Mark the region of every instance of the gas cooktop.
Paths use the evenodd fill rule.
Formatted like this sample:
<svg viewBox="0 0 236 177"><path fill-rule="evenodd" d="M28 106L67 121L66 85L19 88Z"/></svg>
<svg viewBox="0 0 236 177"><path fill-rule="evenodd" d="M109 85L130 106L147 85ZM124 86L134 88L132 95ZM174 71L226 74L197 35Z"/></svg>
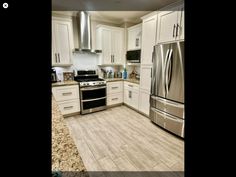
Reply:
<svg viewBox="0 0 236 177"><path fill-rule="evenodd" d="M79 82L80 87L95 86L106 85L106 81L105 80L98 77L98 75L97 75L95 70L81 70L77 71L77 76L74 77L74 80L78 82Z"/></svg>

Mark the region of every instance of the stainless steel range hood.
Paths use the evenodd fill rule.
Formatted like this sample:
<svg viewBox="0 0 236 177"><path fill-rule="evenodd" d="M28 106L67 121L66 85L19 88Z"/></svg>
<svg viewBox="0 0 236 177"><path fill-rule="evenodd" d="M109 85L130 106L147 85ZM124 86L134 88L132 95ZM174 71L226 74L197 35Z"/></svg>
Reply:
<svg viewBox="0 0 236 177"><path fill-rule="evenodd" d="M91 29L91 25L90 14L88 12L84 11L79 11L81 12L78 12L77 16L79 19L78 30L79 28L79 48L75 48L74 51L74 52L85 53L100 53L103 51L99 50L92 49Z"/></svg>

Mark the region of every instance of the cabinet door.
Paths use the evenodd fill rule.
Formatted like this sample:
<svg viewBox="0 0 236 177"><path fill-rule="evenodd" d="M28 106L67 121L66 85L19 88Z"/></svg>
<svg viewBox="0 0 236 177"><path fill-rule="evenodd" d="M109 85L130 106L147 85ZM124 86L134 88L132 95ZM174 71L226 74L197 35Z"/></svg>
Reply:
<svg viewBox="0 0 236 177"><path fill-rule="evenodd" d="M112 62L114 64L124 64L124 53L123 49L124 45L124 34L123 30L113 30L112 33L112 53L113 57Z"/></svg>
<svg viewBox="0 0 236 177"><path fill-rule="evenodd" d="M179 8L178 15L178 26L179 24L178 29L178 39L180 40L184 40L184 7L182 4Z"/></svg>
<svg viewBox="0 0 236 177"><path fill-rule="evenodd" d="M129 89L124 88L124 103L130 105L130 95L129 92L130 94Z"/></svg>
<svg viewBox="0 0 236 177"><path fill-rule="evenodd" d="M141 48L141 44L142 28L141 24L137 26L134 27L136 28L132 28L132 26L129 30L128 28L128 45L127 50L134 50L139 49Z"/></svg>
<svg viewBox="0 0 236 177"><path fill-rule="evenodd" d="M142 33L142 43L141 60L141 64L152 64L152 55L154 44L155 46L156 31L157 15L155 15L153 16L143 20Z"/></svg>
<svg viewBox="0 0 236 177"><path fill-rule="evenodd" d="M102 64L111 64L112 62L112 55L111 51L112 49L111 47L112 43L111 39L112 33L110 29L108 29L104 28L103 30L102 28L102 58L103 56L102 60Z"/></svg>
<svg viewBox="0 0 236 177"><path fill-rule="evenodd" d="M59 21L54 21L54 33L55 43L57 54L56 52L57 58L57 64L60 65L71 65L72 49L73 38L72 37L72 29L71 22L63 21L61 21L57 20Z"/></svg>
<svg viewBox="0 0 236 177"><path fill-rule="evenodd" d="M51 50L52 54L52 66L56 65L58 63L56 62L60 62L57 60L57 54L58 52L56 50L55 38L54 27L54 23L52 23L52 42L51 40L52 44L52 52Z"/></svg>
<svg viewBox="0 0 236 177"><path fill-rule="evenodd" d="M140 88L149 92L150 94L151 86L151 79L152 71L152 67L151 65L147 66L145 66L141 65L140 72Z"/></svg>
<svg viewBox="0 0 236 177"><path fill-rule="evenodd" d="M139 92L138 91L130 90L130 94L129 92L130 96L130 101L131 99L130 106L132 106L134 108L138 110L139 102Z"/></svg>
<svg viewBox="0 0 236 177"><path fill-rule="evenodd" d="M149 116L150 102L149 103L150 97L150 96L149 92L148 92L144 90L140 89L139 96L139 111Z"/></svg>
<svg viewBox="0 0 236 177"><path fill-rule="evenodd" d="M172 10L174 11L167 11L161 12L158 16L158 38L157 36L158 43L174 41L175 40L177 35L176 36L177 24L177 19L178 11L174 9Z"/></svg>

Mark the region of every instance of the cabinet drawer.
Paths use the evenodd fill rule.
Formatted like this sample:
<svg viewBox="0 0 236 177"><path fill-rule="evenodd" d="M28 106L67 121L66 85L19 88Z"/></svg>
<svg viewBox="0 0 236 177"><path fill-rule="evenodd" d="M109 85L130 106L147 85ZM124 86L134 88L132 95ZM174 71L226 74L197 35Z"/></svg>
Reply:
<svg viewBox="0 0 236 177"><path fill-rule="evenodd" d="M59 106L59 108L63 116L64 115L78 112L80 111L80 105L79 100L75 100L73 101L68 101L62 102L58 104Z"/></svg>
<svg viewBox="0 0 236 177"><path fill-rule="evenodd" d="M107 83L107 93L109 94L118 93L123 91L123 86L122 82L114 82L110 83Z"/></svg>
<svg viewBox="0 0 236 177"><path fill-rule="evenodd" d="M109 105L118 104L123 102L123 96L122 92L120 93L119 93L108 95L107 100L107 105Z"/></svg>
<svg viewBox="0 0 236 177"><path fill-rule="evenodd" d="M139 91L139 85L137 84L132 83L128 82L124 82L124 86L125 88Z"/></svg>
<svg viewBox="0 0 236 177"><path fill-rule="evenodd" d="M52 88L52 91L56 101L63 101L77 99L79 98L79 88L76 84L76 86L68 86L56 87Z"/></svg>

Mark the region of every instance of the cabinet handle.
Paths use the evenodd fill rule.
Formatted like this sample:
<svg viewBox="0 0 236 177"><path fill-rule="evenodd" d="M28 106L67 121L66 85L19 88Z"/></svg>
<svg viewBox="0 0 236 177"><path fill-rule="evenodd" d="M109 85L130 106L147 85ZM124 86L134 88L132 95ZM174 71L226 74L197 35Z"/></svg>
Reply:
<svg viewBox="0 0 236 177"><path fill-rule="evenodd" d="M62 93L62 95L71 95L73 93L71 92L64 92L66 93Z"/></svg>
<svg viewBox="0 0 236 177"><path fill-rule="evenodd" d="M128 86L133 87L133 85L129 85L128 83Z"/></svg>
<svg viewBox="0 0 236 177"><path fill-rule="evenodd" d="M175 34L175 29L176 27L174 23L173 32L173 37L175 37L174 32Z"/></svg>
<svg viewBox="0 0 236 177"><path fill-rule="evenodd" d="M67 106L69 107L64 107L64 109L72 109L74 107L72 106Z"/></svg>
<svg viewBox="0 0 236 177"><path fill-rule="evenodd" d="M119 87L117 87L112 87L112 89L115 89Z"/></svg>
<svg viewBox="0 0 236 177"><path fill-rule="evenodd" d="M55 52L55 58L57 64L57 54Z"/></svg>
<svg viewBox="0 0 236 177"><path fill-rule="evenodd" d="M136 42L135 46L138 47L139 45L139 38L136 38Z"/></svg>
<svg viewBox="0 0 236 177"><path fill-rule="evenodd" d="M112 100L117 100L119 98L112 98Z"/></svg>
<svg viewBox="0 0 236 177"><path fill-rule="evenodd" d="M113 56L113 64L114 62L114 54Z"/></svg>
<svg viewBox="0 0 236 177"><path fill-rule="evenodd" d="M151 79L152 77L152 67L151 69Z"/></svg>
<svg viewBox="0 0 236 177"><path fill-rule="evenodd" d="M129 98L132 98L132 93L133 92L129 91Z"/></svg>
<svg viewBox="0 0 236 177"><path fill-rule="evenodd" d="M176 38L178 36L178 32L179 24L177 22L176 31Z"/></svg>
<svg viewBox="0 0 236 177"><path fill-rule="evenodd" d="M58 52L58 60L60 64L60 56Z"/></svg>
<svg viewBox="0 0 236 177"><path fill-rule="evenodd" d="M112 59L112 54L111 57L111 64L113 62Z"/></svg>

